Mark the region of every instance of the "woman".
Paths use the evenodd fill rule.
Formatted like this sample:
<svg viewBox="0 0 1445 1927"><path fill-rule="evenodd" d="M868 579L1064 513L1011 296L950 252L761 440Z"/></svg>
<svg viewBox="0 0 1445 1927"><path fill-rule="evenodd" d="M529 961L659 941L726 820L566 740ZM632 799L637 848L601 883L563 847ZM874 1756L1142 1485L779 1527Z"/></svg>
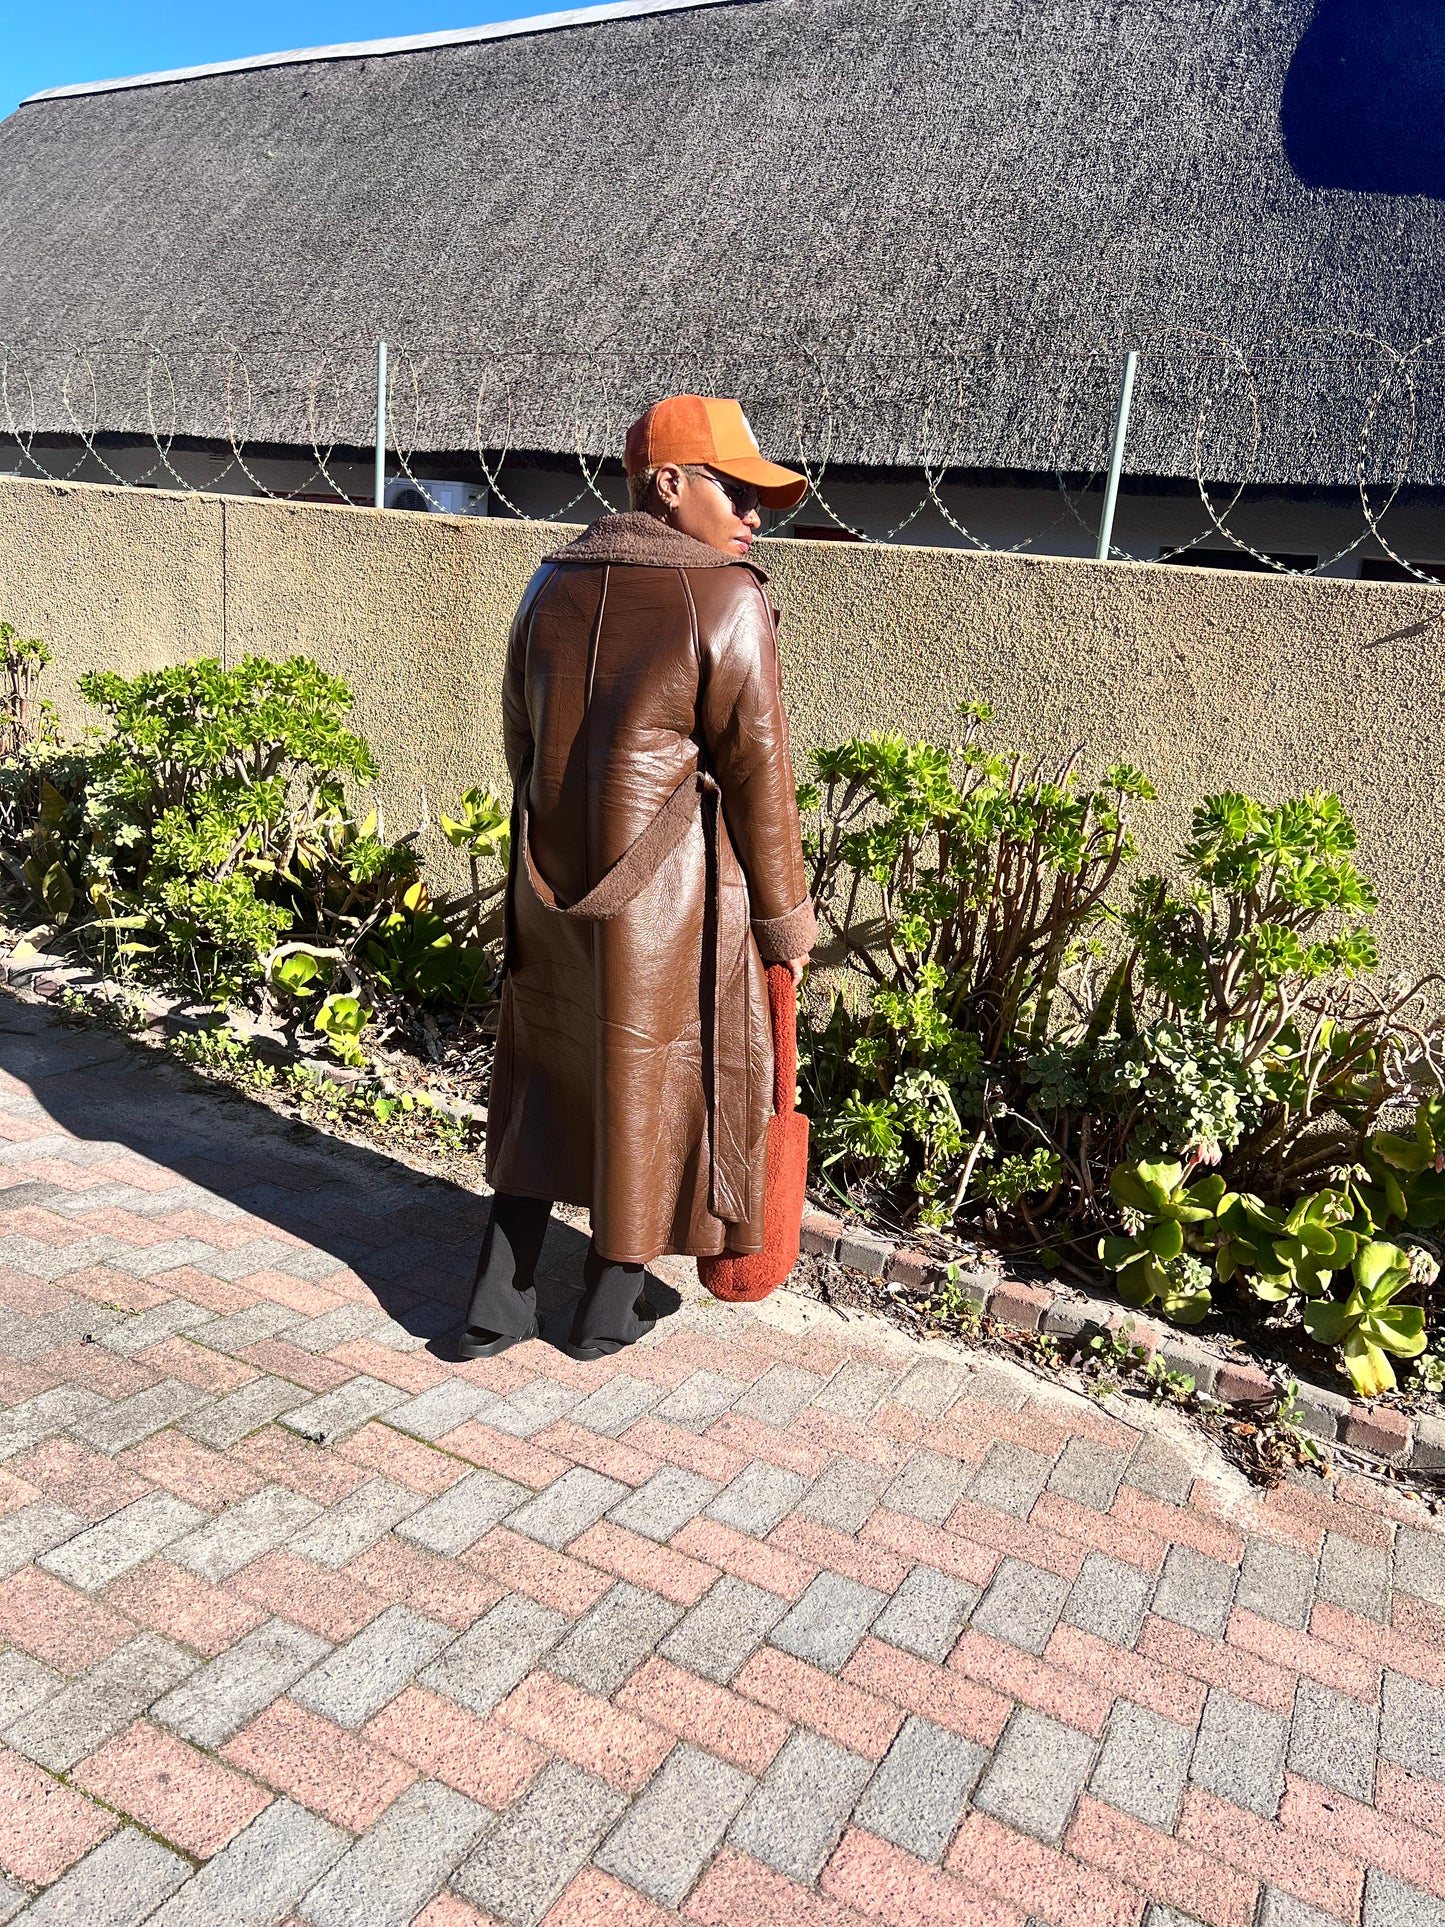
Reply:
<svg viewBox="0 0 1445 1927"><path fill-rule="evenodd" d="M496 1193L460 1355L491 1356L538 1333L533 1277L553 1200L589 1207L593 1232L568 1351L585 1360L615 1352L650 1330L654 1315L641 1296L646 1262L662 1253L748 1252L760 1249L773 1052L763 965L786 961L799 978L816 934L806 884L776 657L775 616L749 555L761 505L789 507L806 491L805 479L763 460L738 403L681 395L655 405L628 432L625 459L632 513L605 516L545 561L526 590L511 632L503 689L504 743L515 792L506 966L488 1123L488 1175Z"/></svg>

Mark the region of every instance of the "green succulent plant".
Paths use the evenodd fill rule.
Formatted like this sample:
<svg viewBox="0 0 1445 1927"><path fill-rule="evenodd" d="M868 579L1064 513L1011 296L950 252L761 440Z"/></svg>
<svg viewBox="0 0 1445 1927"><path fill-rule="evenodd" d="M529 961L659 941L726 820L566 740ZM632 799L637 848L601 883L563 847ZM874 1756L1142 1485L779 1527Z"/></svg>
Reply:
<svg viewBox="0 0 1445 1927"><path fill-rule="evenodd" d="M1219 1208L1230 1200L1223 1178L1213 1173L1191 1186L1184 1184L1184 1166L1172 1161L1144 1161L1117 1167L1110 1178L1110 1191L1132 1225L1125 1235L1101 1238L1098 1249L1101 1262L1116 1273L1116 1288L1122 1300L1137 1307L1156 1302L1167 1318L1183 1324L1197 1324L1209 1313L1212 1302L1207 1269L1195 1252L1209 1248L1212 1239L1201 1231L1213 1227Z"/></svg>
<svg viewBox="0 0 1445 1927"><path fill-rule="evenodd" d="M1397 1381L1388 1354L1409 1359L1420 1355L1426 1346L1425 1315L1420 1306L1396 1306L1393 1301L1411 1279L1409 1255L1395 1244L1371 1240L1358 1249L1353 1262L1354 1287L1346 1300L1320 1300L1304 1305L1303 1324L1316 1343L1340 1348L1353 1386L1361 1397L1373 1397L1395 1388Z"/></svg>
<svg viewBox="0 0 1445 1927"><path fill-rule="evenodd" d="M1325 1189L1299 1200L1288 1212L1268 1206L1250 1193L1237 1194L1217 1216L1222 1237L1215 1258L1216 1274L1223 1283L1238 1275L1246 1277L1255 1295L1266 1302L1280 1303L1295 1295L1314 1300L1326 1296L1332 1273L1352 1263L1361 1238L1349 1225L1357 1206L1347 1191Z"/></svg>

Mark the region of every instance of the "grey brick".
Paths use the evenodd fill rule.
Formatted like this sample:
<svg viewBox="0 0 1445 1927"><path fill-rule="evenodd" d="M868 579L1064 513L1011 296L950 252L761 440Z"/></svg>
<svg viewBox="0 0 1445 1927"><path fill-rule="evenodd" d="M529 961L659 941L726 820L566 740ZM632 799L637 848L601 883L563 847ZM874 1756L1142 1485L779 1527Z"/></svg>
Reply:
<svg viewBox="0 0 1445 1927"><path fill-rule="evenodd" d="M397 1536L444 1555L457 1555L468 1548L490 1528L532 1498L527 1489L485 1469L477 1469L418 1510L397 1527Z"/></svg>
<svg viewBox="0 0 1445 1927"><path fill-rule="evenodd" d="M569 1415L571 1422L607 1436L617 1437L651 1409L663 1394L655 1384L619 1373L574 1406Z"/></svg>
<svg viewBox="0 0 1445 1927"><path fill-rule="evenodd" d="M270 1375L262 1375L245 1383L224 1397L192 1413L182 1421L180 1429L198 1442L219 1450L227 1450L249 1434L309 1400L310 1394L306 1389Z"/></svg>
<svg viewBox="0 0 1445 1927"><path fill-rule="evenodd" d="M1367 1873L1362 1927L1445 1927L1445 1901L1407 1884L1378 1869L1370 1868Z"/></svg>
<svg viewBox="0 0 1445 1927"><path fill-rule="evenodd" d="M1445 1691L1387 1670L1383 1675L1380 1750L1386 1759L1437 1781L1445 1780Z"/></svg>
<svg viewBox="0 0 1445 1927"><path fill-rule="evenodd" d="M726 1685L788 1610L788 1601L725 1573L661 1644L658 1650L672 1662Z"/></svg>
<svg viewBox="0 0 1445 1927"><path fill-rule="evenodd" d="M1252 1535L1246 1538L1235 1602L1238 1607L1281 1624L1301 1629L1307 1625L1314 1578L1314 1563L1302 1550Z"/></svg>
<svg viewBox="0 0 1445 1927"><path fill-rule="evenodd" d="M719 1491L718 1483L678 1466L664 1465L640 1487L627 1491L605 1516L620 1526L660 1543L668 1540L715 1498Z"/></svg>
<svg viewBox="0 0 1445 1927"><path fill-rule="evenodd" d="M40 1499L0 1518L0 1577L6 1577L87 1530L89 1523L84 1517L48 1500Z"/></svg>
<svg viewBox="0 0 1445 1927"><path fill-rule="evenodd" d="M1154 1595L1152 1609L1156 1615L1187 1627L1206 1637L1223 1638L1228 1624L1237 1575L1233 1567L1203 1555L1191 1547L1175 1543L1168 1552Z"/></svg>
<svg viewBox="0 0 1445 1927"><path fill-rule="evenodd" d="M99 1341L108 1349L128 1356L177 1334L209 1321L212 1315L209 1311L178 1297L123 1319L106 1331Z"/></svg>
<svg viewBox="0 0 1445 1927"><path fill-rule="evenodd" d="M1402 1525L1397 1532L1394 1566L1394 1580L1398 1589L1445 1607L1445 1534Z"/></svg>
<svg viewBox="0 0 1445 1927"><path fill-rule="evenodd" d="M576 1467L563 1474L528 1503L523 1505L509 1520L510 1527L558 1550L603 1516L633 1489L587 1468Z"/></svg>
<svg viewBox="0 0 1445 1927"><path fill-rule="evenodd" d="M362 1375L282 1416L281 1422L289 1428L306 1436L329 1443L345 1436L370 1420L379 1417L405 1401L406 1395L397 1388L369 1376Z"/></svg>
<svg viewBox="0 0 1445 1927"><path fill-rule="evenodd" d="M222 1250L210 1249L205 1260L196 1267L223 1281L234 1282L260 1271L281 1269L295 1248L268 1238L255 1238L241 1245ZM293 1313L293 1323L300 1323L302 1315Z"/></svg>
<svg viewBox="0 0 1445 1927"><path fill-rule="evenodd" d="M985 1748L918 1717L908 1717L855 1809L854 1819L857 1825L926 1861L938 1862L956 1831L964 1809L990 1757Z"/></svg>
<svg viewBox="0 0 1445 1927"><path fill-rule="evenodd" d="M311 1282L320 1282L332 1276L343 1267L343 1261L328 1251L315 1246L289 1247L289 1255L284 1255L273 1262L270 1268L287 1275Z"/></svg>
<svg viewBox="0 0 1445 1927"><path fill-rule="evenodd" d="M882 1494L881 1502L886 1507L938 1525L943 1524L961 1500L967 1474L959 1462L925 1448L914 1453L897 1476Z"/></svg>
<svg viewBox="0 0 1445 1927"><path fill-rule="evenodd" d="M1018 1519L1026 1518L1044 1487L1052 1469L1051 1459L1008 1441L996 1441L990 1447L969 1482L965 1495L970 1501L987 1505Z"/></svg>
<svg viewBox="0 0 1445 1927"><path fill-rule="evenodd" d="M179 1238L144 1247L127 1247L107 1260L112 1266L133 1276L147 1279L184 1266L204 1270L210 1275L219 1275L218 1265L237 1256L238 1252L220 1252L215 1246L196 1239ZM255 1270L261 1268L253 1264L248 1269Z"/></svg>
<svg viewBox="0 0 1445 1927"><path fill-rule="evenodd" d="M1273 1820L1284 1789L1284 1764L1289 1735L1289 1721L1215 1687L1208 1693L1193 1756L1191 1779L1223 1798Z"/></svg>
<svg viewBox="0 0 1445 1927"><path fill-rule="evenodd" d="M799 1728L787 1741L728 1829L728 1842L740 1851L800 1881L811 1884L836 1843L856 1799L872 1772L872 1763L816 1734Z"/></svg>
<svg viewBox="0 0 1445 1927"><path fill-rule="evenodd" d="M0 1875L0 1923L7 1923L15 1917L26 1904L30 1897L26 1891L10 1879Z"/></svg>
<svg viewBox="0 0 1445 1927"><path fill-rule="evenodd" d="M326 1312L294 1325L287 1332L287 1343L314 1355L320 1355L353 1338L373 1333L378 1325L385 1322L385 1316L375 1304L343 1303ZM327 1255L326 1263L333 1269L341 1262Z"/></svg>
<svg viewBox="0 0 1445 1927"><path fill-rule="evenodd" d="M1141 1436L1123 1475L1123 1481L1164 1502L1177 1505L1185 1504L1197 1473L1186 1457L1166 1440L1156 1435L1147 1433Z"/></svg>
<svg viewBox="0 0 1445 1927"><path fill-rule="evenodd" d="M1113 1706L1102 1749L1090 1780L1090 1789L1099 1799L1168 1835L1173 1832L1187 1779L1195 1736L1192 1731L1150 1710L1120 1698Z"/></svg>
<svg viewBox="0 0 1445 1927"><path fill-rule="evenodd" d="M1330 1915L1283 1891L1266 1885L1263 1891L1260 1907L1259 1927L1345 1927L1338 1917ZM1401 1927L1400 1919L1393 1917L1393 1927Z"/></svg>
<svg viewBox="0 0 1445 1927"><path fill-rule="evenodd" d="M167 1379L100 1412L94 1412L71 1425L70 1430L99 1451L112 1456L150 1436L154 1432L172 1424L208 1401L208 1395L200 1389L173 1379Z"/></svg>
<svg viewBox="0 0 1445 1927"><path fill-rule="evenodd" d="M7 1412L0 1413L0 1461L6 1460L63 1430L75 1428L82 1420L111 1411L110 1402L87 1390L61 1385L22 1403Z"/></svg>
<svg viewBox="0 0 1445 1927"><path fill-rule="evenodd" d="M128 1825L104 1840L43 1894L26 1916L33 1927L134 1927L184 1884L194 1870L189 1862Z"/></svg>
<svg viewBox="0 0 1445 1927"><path fill-rule="evenodd" d="M889 1472L879 1467L865 1464L841 1455L830 1462L795 1508L803 1516L846 1533L857 1533L878 1506L880 1493L889 1480Z"/></svg>
<svg viewBox="0 0 1445 1927"><path fill-rule="evenodd" d="M931 1418L941 1418L963 1393L967 1382L967 1374L958 1366L942 1359L925 1358L916 1363L893 1390L892 1397L893 1402Z"/></svg>
<svg viewBox="0 0 1445 1927"><path fill-rule="evenodd" d="M1088 1555L1070 1592L1063 1616L1067 1623L1123 1647L1132 1648L1138 1639L1154 1583L1150 1576L1135 1567L1097 1552Z"/></svg>
<svg viewBox="0 0 1445 1927"><path fill-rule="evenodd" d="M371 1479L337 1502L290 1538L288 1548L326 1568L338 1570L424 1506L424 1497L381 1477Z"/></svg>
<svg viewBox="0 0 1445 1927"><path fill-rule="evenodd" d="M597 1864L663 1905L676 1907L689 1891L755 1784L749 1776L710 1754L686 1744L678 1745L595 1856Z"/></svg>
<svg viewBox="0 0 1445 1927"><path fill-rule="evenodd" d="M0 1652L0 1731L17 1721L52 1694L62 1689L66 1683L63 1677L27 1655L15 1650Z"/></svg>
<svg viewBox="0 0 1445 1927"><path fill-rule="evenodd" d="M500 1398L487 1410L486 1423L495 1429L516 1437L530 1437L566 1414L578 1403L578 1392L540 1375L507 1397Z"/></svg>
<svg viewBox="0 0 1445 1927"><path fill-rule="evenodd" d="M952 1650L980 1596L980 1589L954 1577L923 1565L913 1567L874 1623L873 1635L896 1647L941 1663Z"/></svg>
<svg viewBox="0 0 1445 1927"><path fill-rule="evenodd" d="M974 1798L977 1808L1049 1844L1059 1844L1094 1760L1095 1744L1090 1738L1031 1709L1020 1709L1013 1714Z"/></svg>
<svg viewBox="0 0 1445 1927"><path fill-rule="evenodd" d="M64 1772L137 1717L159 1696L195 1671L197 1660L181 1647L152 1633L141 1633L107 1656L87 1673L41 1703L5 1731L6 1743L52 1772Z"/></svg>
<svg viewBox="0 0 1445 1927"><path fill-rule="evenodd" d="M819 1393L827 1381L804 1370L782 1365L774 1365L748 1388L734 1408L740 1414L777 1427L787 1426Z"/></svg>
<svg viewBox="0 0 1445 1927"><path fill-rule="evenodd" d="M1317 1589L1319 1598L1357 1614L1383 1623L1387 1620L1390 1577L1390 1555L1384 1548L1368 1547L1343 1534L1327 1531L1321 1555Z"/></svg>
<svg viewBox="0 0 1445 1927"><path fill-rule="evenodd" d="M431 1441L440 1438L462 1424L481 1417L497 1402L496 1396L458 1377L448 1379L390 1409L385 1422L415 1436Z"/></svg>
<svg viewBox="0 0 1445 1927"><path fill-rule="evenodd" d="M1289 1769L1313 1781L1331 1786L1369 1805L1373 1801L1380 1718L1379 1710L1336 1692L1308 1678L1299 1679L1288 1751Z"/></svg>
<svg viewBox="0 0 1445 1927"><path fill-rule="evenodd" d="M281 1797L208 1863L149 1922L147 1927L275 1927L352 1844L346 1833Z"/></svg>
<svg viewBox="0 0 1445 1927"><path fill-rule="evenodd" d="M797 1503L806 1489L805 1481L797 1475L762 1460L755 1460L745 1467L707 1508L707 1517L760 1539L770 1532Z"/></svg>
<svg viewBox="0 0 1445 1927"><path fill-rule="evenodd" d="M156 1704L152 1716L198 1746L216 1749L331 1651L327 1641L275 1617L240 1640Z"/></svg>
<svg viewBox="0 0 1445 1927"><path fill-rule="evenodd" d="M1070 1581L1055 1574L1012 1558L1003 1560L971 1617L975 1628L1036 1655L1042 1655L1070 1593Z"/></svg>
<svg viewBox="0 0 1445 1927"><path fill-rule="evenodd" d="M569 1763L556 1761L538 1776L522 1801L503 1816L456 1873L452 1885L486 1913L510 1927L535 1927L556 1897L591 1856L599 1841L625 1808L624 1796Z"/></svg>
<svg viewBox="0 0 1445 1927"><path fill-rule="evenodd" d="M615 1586L575 1625L547 1659L547 1668L558 1676L604 1698L610 1698L683 1616L683 1608L659 1595L624 1582Z"/></svg>
<svg viewBox="0 0 1445 1927"><path fill-rule="evenodd" d="M265 1299L239 1311L215 1318L193 1329L192 1334L195 1341L214 1351L233 1356L253 1344L306 1324L304 1315L289 1307ZM197 1267L218 1276L207 1266Z"/></svg>
<svg viewBox="0 0 1445 1927"><path fill-rule="evenodd" d="M408 1788L304 1899L304 1917L315 1927L405 1927L484 1831L495 1816L447 1786L425 1781Z"/></svg>
<svg viewBox="0 0 1445 1927"><path fill-rule="evenodd" d="M96 1591L187 1533L206 1523L206 1514L164 1491L152 1491L43 1556L38 1563L69 1583L87 1591Z"/></svg>
<svg viewBox="0 0 1445 1927"><path fill-rule="evenodd" d="M373 1715L456 1638L455 1631L402 1605L392 1605L324 1660L291 1690L292 1699L344 1727L355 1728Z"/></svg>
<svg viewBox="0 0 1445 1927"><path fill-rule="evenodd" d="M285 1486L272 1483L232 1506L217 1518L172 1546L168 1555L172 1562L214 1583L221 1582L264 1553L280 1545L321 1513L322 1506Z"/></svg>
<svg viewBox="0 0 1445 1927"><path fill-rule="evenodd" d="M836 1671L844 1665L888 1600L887 1594L825 1570L815 1578L770 1634L771 1645L824 1670Z"/></svg>
<svg viewBox="0 0 1445 1927"><path fill-rule="evenodd" d="M1047 1481L1048 1489L1064 1498L1100 1511L1107 1511L1113 1502L1128 1461L1125 1455L1095 1440L1073 1437L1066 1444Z"/></svg>
<svg viewBox="0 0 1445 1927"><path fill-rule="evenodd" d="M901 1376L900 1370L865 1364L857 1360L849 1360L832 1377L812 1402L815 1408L846 1418L861 1420L867 1418L884 1398Z"/></svg>
<svg viewBox="0 0 1445 1927"><path fill-rule="evenodd" d="M478 1714L488 1714L565 1635L569 1622L561 1615L524 1596L513 1594L505 1596L422 1672L421 1681Z"/></svg>
<svg viewBox="0 0 1445 1927"><path fill-rule="evenodd" d="M654 1409L653 1415L658 1419L685 1429L702 1432L735 1404L746 1388L739 1380L719 1374L701 1371L693 1374L664 1398Z"/></svg>

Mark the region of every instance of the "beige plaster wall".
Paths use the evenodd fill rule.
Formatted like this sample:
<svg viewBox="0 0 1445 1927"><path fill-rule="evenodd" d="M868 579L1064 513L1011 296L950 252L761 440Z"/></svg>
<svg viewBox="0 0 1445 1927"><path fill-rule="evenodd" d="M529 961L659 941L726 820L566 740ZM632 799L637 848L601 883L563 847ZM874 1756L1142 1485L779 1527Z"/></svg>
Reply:
<svg viewBox="0 0 1445 1927"><path fill-rule="evenodd" d="M1445 903L1439 881L1445 796L1445 593L1439 589L912 548L778 541L760 546L784 615L785 684L797 752L861 729L949 735L959 700L980 695L996 706L1000 739L1047 756L1081 745L1093 770L1122 757L1146 767L1162 791L1146 840L1161 856L1181 837L1193 802L1212 788L1238 787L1272 800L1313 786L1338 789L1359 824L1362 859L1386 901L1378 926L1392 962L1420 968L1445 964ZM57 649L50 692L74 724L83 707L64 698L76 671L99 663L129 669L198 654L308 653L356 689L356 718L388 773L384 793L393 832L417 822L423 791L432 813L474 780L501 784L495 693L509 616L535 563L562 538L556 526L419 516L0 479L0 615Z"/></svg>

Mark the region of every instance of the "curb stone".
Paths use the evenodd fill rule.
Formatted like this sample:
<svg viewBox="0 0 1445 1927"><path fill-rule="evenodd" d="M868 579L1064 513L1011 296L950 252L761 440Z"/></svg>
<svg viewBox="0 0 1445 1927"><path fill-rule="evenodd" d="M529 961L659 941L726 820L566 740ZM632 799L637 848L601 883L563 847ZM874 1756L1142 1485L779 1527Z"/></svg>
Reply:
<svg viewBox="0 0 1445 1927"><path fill-rule="evenodd" d="M1132 1340L1194 1380L1198 1392L1244 1410L1276 1395L1278 1387L1259 1366L1223 1355L1177 1329L1130 1313L1116 1301L1096 1297L1075 1288L1010 1279L977 1267L961 1273L954 1282L986 1314L1004 1326L1072 1339L1129 1329ZM1407 1413L1394 1407L1359 1401L1301 1380L1296 1382L1296 1424L1314 1437L1368 1454L1392 1466L1429 1476L1445 1476L1445 1418ZM809 1210L802 1221L802 1250L909 1291L920 1291L945 1280L948 1268L927 1252L866 1232L824 1212Z"/></svg>

